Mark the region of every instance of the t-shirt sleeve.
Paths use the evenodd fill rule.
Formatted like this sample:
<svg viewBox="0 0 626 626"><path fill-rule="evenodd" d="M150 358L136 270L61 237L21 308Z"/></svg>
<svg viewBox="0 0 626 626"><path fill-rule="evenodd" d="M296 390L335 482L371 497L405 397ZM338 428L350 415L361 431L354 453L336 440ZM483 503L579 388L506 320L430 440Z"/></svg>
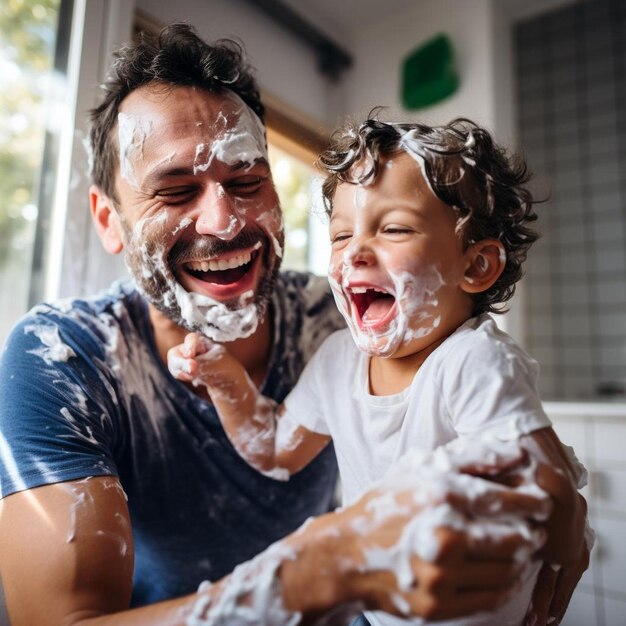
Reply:
<svg viewBox="0 0 626 626"><path fill-rule="evenodd" d="M0 486L1 496L46 484L100 475L116 475L117 471L112 452L115 443L111 419L115 411L115 394L107 377L102 347L80 324L59 312L48 311L30 315L17 325L9 337L0 360Z"/></svg>
<svg viewBox="0 0 626 626"><path fill-rule="evenodd" d="M329 360L336 351L335 345L338 333L334 333L324 341L320 347L307 364L296 385L284 401L286 412L293 421L316 433L327 435L331 435L326 419L325 401L328 395L329 388L332 383L327 378L328 372L333 370L328 367Z"/></svg>
<svg viewBox="0 0 626 626"><path fill-rule="evenodd" d="M454 430L460 435L476 435L483 432L489 432L505 439L511 439L551 425L550 421L543 409L537 388L538 364L510 339L500 340L477 333L472 339L456 349L451 350L442 366L442 392Z"/></svg>

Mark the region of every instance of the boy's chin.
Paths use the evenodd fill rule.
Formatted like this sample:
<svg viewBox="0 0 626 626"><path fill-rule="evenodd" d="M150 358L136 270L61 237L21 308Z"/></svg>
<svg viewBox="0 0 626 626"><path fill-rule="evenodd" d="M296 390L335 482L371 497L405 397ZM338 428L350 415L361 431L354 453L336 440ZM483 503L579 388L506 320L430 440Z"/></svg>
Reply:
<svg viewBox="0 0 626 626"><path fill-rule="evenodd" d="M382 358L390 358L394 356L403 343L402 337L385 335L369 335L358 330L357 333L353 333L356 344L359 350L371 356Z"/></svg>

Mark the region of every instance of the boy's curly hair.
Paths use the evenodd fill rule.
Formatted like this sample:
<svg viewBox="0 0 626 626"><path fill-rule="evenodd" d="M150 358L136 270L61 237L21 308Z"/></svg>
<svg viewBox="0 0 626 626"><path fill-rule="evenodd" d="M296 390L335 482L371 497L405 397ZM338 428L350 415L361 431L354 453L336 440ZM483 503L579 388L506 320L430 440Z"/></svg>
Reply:
<svg viewBox="0 0 626 626"><path fill-rule="evenodd" d="M217 94L230 90L238 95L255 113L263 121L265 110L260 98L259 89L250 66L246 60L242 46L234 40L222 39L210 44L201 39L190 25L181 22L172 24L162 29L159 34L141 33L138 40L121 48L116 52L109 79L103 86L104 95L100 104L90 111L91 124L89 139L92 163L91 168L92 179L111 199L116 200L114 181L119 159L116 133L118 112L123 99L133 91L147 84L160 84L168 88L176 86L195 86Z"/></svg>
<svg viewBox="0 0 626 626"><path fill-rule="evenodd" d="M525 162L521 157L509 157L504 149L496 144L489 132L467 119L459 118L444 126L433 127L416 123L385 123L374 118L375 109L361 126L349 121L332 134L330 147L319 157L318 164L327 175L323 187L324 204L328 215L332 213L335 191L340 183L367 184L375 180L381 170L381 164L391 156L406 152L416 159L433 193L457 213L457 231L465 246L486 239L497 239L503 243L506 253L506 265L500 277L488 291L472 295L474 301L473 316L485 312L501 313L507 310L498 306L513 297L529 247L538 239L538 233L528 225L538 218L533 209L534 200L525 185L531 177ZM358 171L353 167L358 164L362 167Z"/></svg>

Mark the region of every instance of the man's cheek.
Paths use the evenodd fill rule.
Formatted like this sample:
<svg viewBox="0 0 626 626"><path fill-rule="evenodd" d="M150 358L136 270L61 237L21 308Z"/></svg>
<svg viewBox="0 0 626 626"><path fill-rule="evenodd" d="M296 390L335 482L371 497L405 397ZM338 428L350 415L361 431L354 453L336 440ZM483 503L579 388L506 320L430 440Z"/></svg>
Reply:
<svg viewBox="0 0 626 626"><path fill-rule="evenodd" d="M257 225L265 232L272 243L274 248L274 252L277 257L282 258L284 241L284 224L282 212L279 206L275 205L272 209L262 211L255 219Z"/></svg>
<svg viewBox="0 0 626 626"><path fill-rule="evenodd" d="M139 220L132 231L132 241L137 247L144 243L165 246L177 233L180 229L182 224L181 220L172 219L171 212L166 209L162 209L154 214ZM191 220L187 220L185 228L191 223Z"/></svg>

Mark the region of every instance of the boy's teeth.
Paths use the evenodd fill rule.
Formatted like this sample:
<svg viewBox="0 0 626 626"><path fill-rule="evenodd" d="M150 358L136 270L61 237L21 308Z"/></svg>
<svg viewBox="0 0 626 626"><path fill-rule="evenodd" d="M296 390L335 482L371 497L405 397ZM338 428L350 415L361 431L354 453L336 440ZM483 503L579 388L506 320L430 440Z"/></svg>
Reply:
<svg viewBox="0 0 626 626"><path fill-rule="evenodd" d="M188 268L194 271L201 271L205 272L210 271L221 271L229 269L234 269L250 262L251 258L251 253L246 253L227 260L222 259L216 260L195 261L186 264Z"/></svg>
<svg viewBox="0 0 626 626"><path fill-rule="evenodd" d="M388 292L384 290L375 288L373 287L365 287L358 286L354 287L350 287L350 289L351 293L356 294L365 293L368 291L372 291L383 294L388 295Z"/></svg>

